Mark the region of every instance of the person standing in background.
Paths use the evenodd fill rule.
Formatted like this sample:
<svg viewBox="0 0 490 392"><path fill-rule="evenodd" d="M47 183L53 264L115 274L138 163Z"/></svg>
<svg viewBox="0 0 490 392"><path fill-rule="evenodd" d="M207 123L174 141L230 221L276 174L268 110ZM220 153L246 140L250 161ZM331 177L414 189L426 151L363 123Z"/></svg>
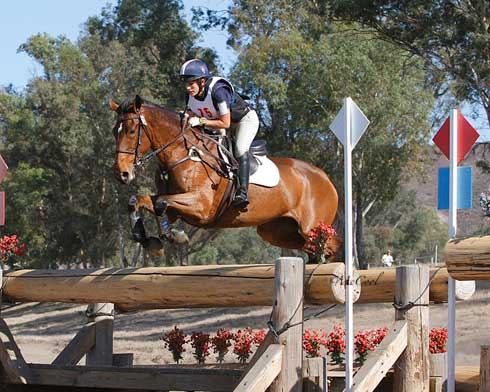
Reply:
<svg viewBox="0 0 490 392"><path fill-rule="evenodd" d="M391 267L393 263L393 258L391 254L391 250L389 248L386 253L382 256L382 263L384 267Z"/></svg>

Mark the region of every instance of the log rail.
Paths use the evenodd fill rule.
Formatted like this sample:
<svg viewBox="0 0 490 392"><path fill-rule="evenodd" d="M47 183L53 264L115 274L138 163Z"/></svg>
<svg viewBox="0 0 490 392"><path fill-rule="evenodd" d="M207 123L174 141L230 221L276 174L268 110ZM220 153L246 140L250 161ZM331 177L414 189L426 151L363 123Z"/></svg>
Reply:
<svg viewBox="0 0 490 392"><path fill-rule="evenodd" d="M56 302L90 304L107 302L115 304L121 310L152 309L226 307L270 306L274 292L275 266L267 264L253 265L201 266L134 268L119 269L115 268L89 270L21 270L10 273L3 279L3 294L6 300L14 302ZM306 301L312 304L345 303L344 272L344 263L333 263L321 265L306 265L304 277ZM356 274L357 283L354 288L354 301L359 297L360 283Z"/></svg>

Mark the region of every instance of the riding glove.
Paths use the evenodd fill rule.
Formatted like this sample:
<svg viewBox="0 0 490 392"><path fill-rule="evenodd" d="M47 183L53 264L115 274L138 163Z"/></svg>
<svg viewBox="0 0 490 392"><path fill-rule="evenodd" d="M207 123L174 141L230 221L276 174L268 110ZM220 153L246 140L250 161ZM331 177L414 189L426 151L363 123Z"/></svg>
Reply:
<svg viewBox="0 0 490 392"><path fill-rule="evenodd" d="M189 118L188 123L191 127L202 126L203 126L206 124L207 120L206 118L202 117L195 116Z"/></svg>

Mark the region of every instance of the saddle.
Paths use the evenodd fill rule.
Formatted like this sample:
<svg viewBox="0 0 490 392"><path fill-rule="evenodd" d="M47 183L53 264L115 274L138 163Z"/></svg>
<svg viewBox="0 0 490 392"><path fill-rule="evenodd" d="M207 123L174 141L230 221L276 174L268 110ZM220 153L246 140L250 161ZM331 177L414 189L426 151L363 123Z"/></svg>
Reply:
<svg viewBox="0 0 490 392"><path fill-rule="evenodd" d="M250 183L267 187L273 187L277 185L280 177L278 168L268 157L267 144L265 140L254 140L251 145L248 152L250 160ZM227 174L227 176L235 182L237 181L236 168L230 161L230 157L232 157L232 142L228 136L223 136L222 140L218 147L218 150L220 157L223 161L222 168Z"/></svg>
<svg viewBox="0 0 490 392"><path fill-rule="evenodd" d="M250 158L250 166L249 183L270 187L276 186L279 182L280 177L278 167L267 157L268 153L265 140L254 140L251 145L248 153ZM227 174L230 180L220 203L216 211L213 221L213 225L217 223L224 212L231 206L238 184L237 165L233 157L233 164L229 162L232 156L232 143L229 137L223 136L218 146L218 153L223 161L222 168Z"/></svg>

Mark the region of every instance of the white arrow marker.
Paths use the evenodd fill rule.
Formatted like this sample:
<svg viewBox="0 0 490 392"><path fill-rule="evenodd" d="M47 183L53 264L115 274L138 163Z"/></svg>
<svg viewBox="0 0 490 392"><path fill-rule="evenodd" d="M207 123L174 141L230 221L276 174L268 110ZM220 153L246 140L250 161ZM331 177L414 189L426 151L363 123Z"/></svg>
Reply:
<svg viewBox="0 0 490 392"><path fill-rule="evenodd" d="M348 110L350 109L350 121L351 125L349 133L350 133L350 148L354 149L367 128L370 122L361 110L351 98L345 98L344 101L343 106L331 124L330 128L345 147L346 147L347 134L348 132L346 127L347 115Z"/></svg>
<svg viewBox="0 0 490 392"><path fill-rule="evenodd" d="M352 151L361 137L364 133L369 123L368 119L350 97L344 99L342 108L339 112L329 127L344 146L344 170L345 214L345 274L346 308L345 320L346 328L346 359L345 392L352 392L353 384L353 361L354 357L353 326L353 288L352 284L353 276L353 225L352 202Z"/></svg>

